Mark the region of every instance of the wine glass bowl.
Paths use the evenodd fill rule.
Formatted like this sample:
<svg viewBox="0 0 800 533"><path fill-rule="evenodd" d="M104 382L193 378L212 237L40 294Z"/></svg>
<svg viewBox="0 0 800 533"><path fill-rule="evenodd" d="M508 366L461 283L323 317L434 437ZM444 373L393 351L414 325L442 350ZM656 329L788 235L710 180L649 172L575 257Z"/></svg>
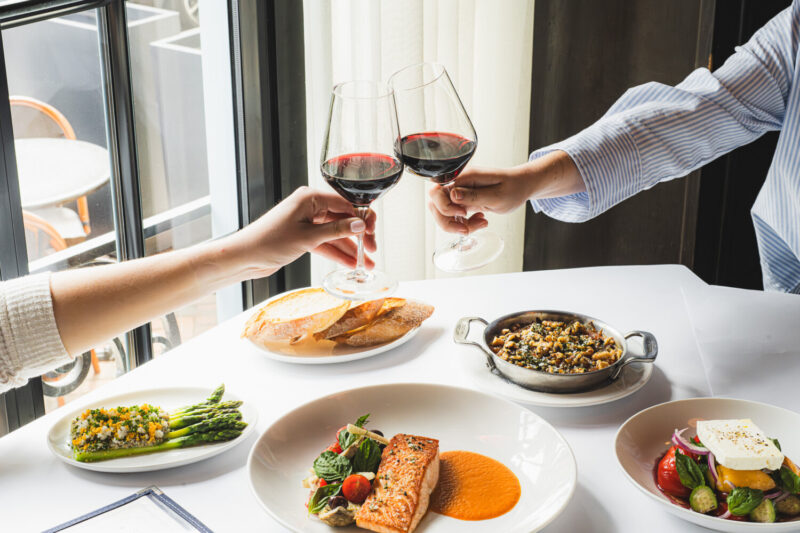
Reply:
<svg viewBox="0 0 800 533"><path fill-rule="evenodd" d="M408 170L441 186L449 185L458 177L474 154L477 147L477 134L445 68L441 64L425 62L406 67L393 74L389 81L397 108L401 138L399 151L405 166ZM439 270L454 272L471 270L484 266L494 260L503 250L503 240L493 232L483 231L473 235L460 237L435 251L433 259ZM457 216L456 220L465 224L464 218Z"/></svg>
<svg viewBox="0 0 800 533"><path fill-rule="evenodd" d="M396 111L390 88L383 83L370 81L352 81L339 84L333 87L327 128L324 137L320 169L325 180L337 193L353 205L361 218L365 218L370 205L395 185L402 175L404 166L399 155L400 142ZM329 273L323 280L323 288L331 294L345 299L362 300L387 296L396 290L397 282L384 273L364 269L363 233L358 238L357 266L351 270L339 270Z"/></svg>

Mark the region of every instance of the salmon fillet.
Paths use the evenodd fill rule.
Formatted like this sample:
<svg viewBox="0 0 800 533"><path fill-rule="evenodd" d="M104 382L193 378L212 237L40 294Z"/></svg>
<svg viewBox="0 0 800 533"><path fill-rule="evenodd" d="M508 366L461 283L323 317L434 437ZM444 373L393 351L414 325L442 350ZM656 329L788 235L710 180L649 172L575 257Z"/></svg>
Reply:
<svg viewBox="0 0 800 533"><path fill-rule="evenodd" d="M438 482L439 470L439 440L425 437L403 434L398 434L393 437L388 445L383 449L381 460L371 492L356 514L356 523L358 527L381 533L410 533L415 529L427 510L431 494Z"/></svg>

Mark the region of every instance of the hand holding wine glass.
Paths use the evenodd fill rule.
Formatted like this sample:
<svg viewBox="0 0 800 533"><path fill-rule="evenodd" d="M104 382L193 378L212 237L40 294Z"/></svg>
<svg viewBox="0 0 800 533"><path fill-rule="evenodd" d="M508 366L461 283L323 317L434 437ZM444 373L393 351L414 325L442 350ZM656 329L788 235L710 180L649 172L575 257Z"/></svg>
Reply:
<svg viewBox="0 0 800 533"><path fill-rule="evenodd" d="M474 154L477 144L477 136L473 126L444 67L435 63L422 63L402 69L391 76L390 80L399 116L403 163L414 173L444 187L456 180ZM490 263L503 251L503 240L494 233L482 232L476 235L467 235L471 229L478 229L485 226L480 221L482 214L465 219L467 212L461 209L451 211L451 229L463 234L458 239L437 250L434 255L434 262L440 270L457 272L475 269Z"/></svg>
<svg viewBox="0 0 800 533"><path fill-rule="evenodd" d="M366 217L371 203L379 198L395 185L402 175L403 165L397 152L400 145L399 131L393 97L388 87L383 83L367 81L353 81L336 85L333 89L328 123L321 156L321 172L326 181L336 192L353 205L360 217ZM342 298L356 300L370 299L389 295L397 288L397 282L384 273L377 271L369 271L365 268L363 235L358 235L357 264L353 270L341 270L330 273L323 279L323 286L327 292Z"/></svg>

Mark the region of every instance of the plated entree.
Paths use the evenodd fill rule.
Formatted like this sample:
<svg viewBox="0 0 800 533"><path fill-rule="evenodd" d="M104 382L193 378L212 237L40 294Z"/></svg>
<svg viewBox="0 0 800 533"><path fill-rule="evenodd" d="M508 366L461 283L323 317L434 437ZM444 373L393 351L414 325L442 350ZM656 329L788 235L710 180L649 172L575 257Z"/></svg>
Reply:
<svg viewBox="0 0 800 533"><path fill-rule="evenodd" d="M614 338L606 335L591 322L585 323L578 320L567 321L538 319L528 324L518 324L501 330L500 334L495 336L489 346L497 356L510 363L524 368L556 374L581 374L606 368L618 361L623 351Z"/></svg>
<svg viewBox="0 0 800 533"><path fill-rule="evenodd" d="M221 384L205 401L168 412L160 407L148 404L87 409L70 422L70 446L77 461L92 462L183 448L207 443L227 441L237 438L248 424L242 420L241 401L222 401L225 389Z"/></svg>
<svg viewBox="0 0 800 533"><path fill-rule="evenodd" d="M727 519L757 522L772 522L792 519L800 514L800 469L782 453L778 440L767 436L749 419L734 420L698 420L696 426L696 436L690 438L685 435L689 428L674 431L671 439L672 445L657 463L656 478L660 490L668 496L673 503L689 508L696 512Z"/></svg>
<svg viewBox="0 0 800 533"><path fill-rule="evenodd" d="M364 429L370 415L364 415L355 422L339 429L334 442L314 460L310 476L303 481L303 486L312 489L306 504L309 512L331 526L345 526L353 523L362 528L374 531L412 532L426 512L431 494L438 480L439 465L438 440L426 437L402 434L386 439L380 431Z"/></svg>

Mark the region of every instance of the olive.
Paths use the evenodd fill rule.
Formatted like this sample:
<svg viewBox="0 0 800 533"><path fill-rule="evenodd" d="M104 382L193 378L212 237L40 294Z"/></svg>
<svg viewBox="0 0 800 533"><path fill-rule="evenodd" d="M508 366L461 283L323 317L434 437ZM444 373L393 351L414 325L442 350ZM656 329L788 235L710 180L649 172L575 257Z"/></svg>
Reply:
<svg viewBox="0 0 800 533"><path fill-rule="evenodd" d="M373 429L370 430L370 431L382 437L384 436L383 432L379 430Z"/></svg>
<svg viewBox="0 0 800 533"><path fill-rule="evenodd" d="M328 502L328 506L332 509L334 509L338 507L342 507L347 508L348 504L347 500L342 496L338 496L331 497Z"/></svg>

